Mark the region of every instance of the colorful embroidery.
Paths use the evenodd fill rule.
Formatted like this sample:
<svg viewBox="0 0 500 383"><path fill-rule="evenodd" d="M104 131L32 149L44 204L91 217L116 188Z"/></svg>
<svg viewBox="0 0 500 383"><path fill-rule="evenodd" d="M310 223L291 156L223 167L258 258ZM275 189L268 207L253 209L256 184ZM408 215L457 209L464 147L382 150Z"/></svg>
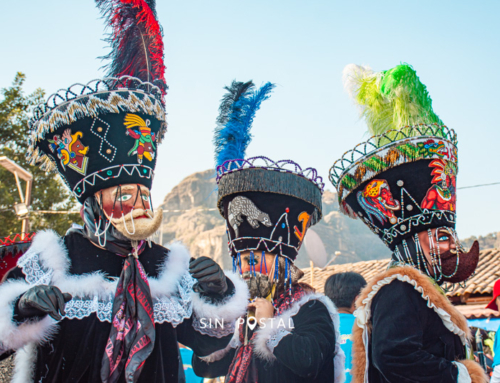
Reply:
<svg viewBox="0 0 500 383"><path fill-rule="evenodd" d="M71 129L66 129L63 133L62 137L58 135L54 135L52 140L48 140L50 149L53 152L57 152L57 155L60 160L61 165L64 171L66 170L66 166L85 176L88 163L88 158L86 155L89 149L89 147L84 146L80 139L83 135L83 133L79 131L74 134L71 133Z"/></svg>
<svg viewBox="0 0 500 383"><path fill-rule="evenodd" d="M398 131L395 137L388 135L376 136L361 144L357 145L355 149L345 153L343 157L334 163L329 174L330 180L338 190L339 203L343 200L354 190L367 181L374 178L382 172L393 168L402 164L417 161L423 159L446 159L457 163L457 142L455 132L445 126L435 124L429 125L421 125L406 128L410 130ZM382 138L391 143L380 147L378 144ZM427 136L434 136L440 138L431 138Z"/></svg>
<svg viewBox="0 0 500 383"><path fill-rule="evenodd" d="M228 204L228 221L235 233L236 239L239 235L239 226L243 221L242 215L246 216L247 222L255 229L259 227L259 222L266 226L270 227L272 223L268 214L259 210L251 200L242 196L237 196Z"/></svg>
<svg viewBox="0 0 500 383"><path fill-rule="evenodd" d="M435 177L431 181L433 185L428 190L421 204L422 209L435 210L441 210L456 211L456 197L455 193L456 187L456 179L457 169L456 164L450 161L440 160L434 160L428 165L433 169L431 174Z"/></svg>
<svg viewBox="0 0 500 383"><path fill-rule="evenodd" d="M155 152L156 148L154 144L155 140L155 133L151 131L149 118L145 121L139 116L128 113L125 117L126 134L130 136L136 140L134 146L128 153L129 156L137 154L138 163L141 164L144 157L152 162L155 157Z"/></svg>
<svg viewBox="0 0 500 383"><path fill-rule="evenodd" d="M294 226L294 233L301 243L307 230L310 225L311 215L310 216L307 212L303 212L299 214L298 219L302 224L302 231L301 231L296 227L298 226Z"/></svg>
<svg viewBox="0 0 500 383"><path fill-rule="evenodd" d="M423 158L430 158L436 155L442 158L448 151L445 147L443 141L437 141L432 139L426 140L428 141L418 143L419 154L423 155Z"/></svg>
<svg viewBox="0 0 500 383"><path fill-rule="evenodd" d="M369 220L373 223L372 215L373 216L378 219L381 224L383 224L389 219L390 223L395 224L397 221L393 211L400 210L400 204L393 197L386 180L375 179L369 182L364 188L363 192L359 191L357 197L358 202L363 209L368 215Z"/></svg>

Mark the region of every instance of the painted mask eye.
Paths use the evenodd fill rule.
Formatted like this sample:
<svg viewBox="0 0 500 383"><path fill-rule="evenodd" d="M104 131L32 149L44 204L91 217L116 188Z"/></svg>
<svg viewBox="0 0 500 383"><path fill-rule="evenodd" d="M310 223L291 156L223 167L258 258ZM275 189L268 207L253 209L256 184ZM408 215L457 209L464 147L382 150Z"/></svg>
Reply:
<svg viewBox="0 0 500 383"><path fill-rule="evenodd" d="M440 242L444 242L449 240L449 236L445 234L440 234L438 238L439 243Z"/></svg>
<svg viewBox="0 0 500 383"><path fill-rule="evenodd" d="M141 195L142 199L146 202L149 202L149 196L145 195Z"/></svg>
<svg viewBox="0 0 500 383"><path fill-rule="evenodd" d="M117 201L120 202L125 202L131 199L132 197L132 195L130 194L123 194L117 198Z"/></svg>
<svg viewBox="0 0 500 383"><path fill-rule="evenodd" d="M254 259L250 259L252 260L249 260L249 265L252 266L256 266L258 264L258 260Z"/></svg>

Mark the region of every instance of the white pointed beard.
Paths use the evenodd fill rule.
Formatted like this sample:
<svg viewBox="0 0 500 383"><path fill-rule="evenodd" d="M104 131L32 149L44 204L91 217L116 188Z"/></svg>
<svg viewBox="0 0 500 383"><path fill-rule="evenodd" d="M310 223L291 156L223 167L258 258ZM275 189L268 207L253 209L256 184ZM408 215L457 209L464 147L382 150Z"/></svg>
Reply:
<svg viewBox="0 0 500 383"><path fill-rule="evenodd" d="M118 231L127 238L133 240L144 240L153 235L159 228L162 222L163 210L160 208L155 211L140 209L134 210L120 218L112 218L111 222ZM136 219L141 216L146 216L151 218L144 218Z"/></svg>

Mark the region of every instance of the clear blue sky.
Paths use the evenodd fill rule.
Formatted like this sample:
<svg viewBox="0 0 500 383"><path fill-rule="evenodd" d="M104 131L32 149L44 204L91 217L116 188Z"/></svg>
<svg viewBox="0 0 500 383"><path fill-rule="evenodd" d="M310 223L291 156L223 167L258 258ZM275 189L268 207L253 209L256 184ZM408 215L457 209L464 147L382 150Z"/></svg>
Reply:
<svg viewBox="0 0 500 383"><path fill-rule="evenodd" d="M268 81L278 84L275 92L258 113L253 128L254 139L247 152L248 156L265 155L274 159L293 159L303 166L316 166L331 190L331 184L326 181L329 167L346 151L366 138L366 127L342 87L341 76L343 67L348 63L368 64L375 70L388 69L404 61L412 64L434 100L434 109L446 124L459 132L459 168L458 187L500 181L500 128L496 113L500 104L500 28L498 24L500 1L414 1L254 0L250 1L234 0L157 0L157 11L164 30L166 76L170 89L167 98L169 129L164 143L160 148L153 194L156 204L186 175L213 167L212 133L223 86L235 79L243 81L251 79L258 84ZM103 24L91 0L28 1L4 3L0 28L2 39L0 87L9 86L17 70L26 73L26 91L40 87L50 93L75 83L102 77L101 63L95 58L108 52L102 40ZM461 237L500 231L500 185L458 191L458 230Z"/></svg>

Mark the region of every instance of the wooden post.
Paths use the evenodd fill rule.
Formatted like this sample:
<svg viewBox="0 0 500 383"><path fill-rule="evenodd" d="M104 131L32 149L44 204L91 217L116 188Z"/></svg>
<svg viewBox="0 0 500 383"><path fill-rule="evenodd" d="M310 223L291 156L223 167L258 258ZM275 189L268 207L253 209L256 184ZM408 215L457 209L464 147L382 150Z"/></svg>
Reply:
<svg viewBox="0 0 500 383"><path fill-rule="evenodd" d="M310 266L311 282L311 287L313 287L314 279L314 265L312 260L310 260Z"/></svg>

